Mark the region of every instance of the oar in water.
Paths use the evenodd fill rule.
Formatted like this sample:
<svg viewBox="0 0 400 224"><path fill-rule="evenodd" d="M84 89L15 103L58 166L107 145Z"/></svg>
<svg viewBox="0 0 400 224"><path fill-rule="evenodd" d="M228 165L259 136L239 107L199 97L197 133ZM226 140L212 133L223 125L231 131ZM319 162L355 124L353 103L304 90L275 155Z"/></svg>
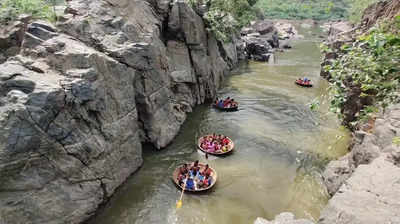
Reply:
<svg viewBox="0 0 400 224"><path fill-rule="evenodd" d="M181 193L180 200L178 201L176 206L177 208L178 209L182 207L182 200L185 188L186 188L186 183L188 178L187 177L184 183L184 186Z"/></svg>

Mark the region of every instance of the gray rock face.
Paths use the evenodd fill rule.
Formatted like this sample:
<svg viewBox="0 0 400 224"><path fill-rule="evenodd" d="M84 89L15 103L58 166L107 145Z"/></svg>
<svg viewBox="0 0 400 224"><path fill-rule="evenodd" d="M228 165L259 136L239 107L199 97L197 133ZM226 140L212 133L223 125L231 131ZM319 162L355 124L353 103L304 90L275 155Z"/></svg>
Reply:
<svg viewBox="0 0 400 224"><path fill-rule="evenodd" d="M256 32L260 33L262 35L268 34L273 32L276 31L275 25L274 22L266 20L262 20L264 21L259 21L254 24L253 26Z"/></svg>
<svg viewBox="0 0 400 224"><path fill-rule="evenodd" d="M344 181L348 179L352 173L353 172L353 168L351 163L350 162L349 156L345 156L339 160L330 162L326 168L322 176L325 184L330 195L334 195L338 190Z"/></svg>
<svg viewBox="0 0 400 224"><path fill-rule="evenodd" d="M79 223L91 216L95 211L142 163L142 142L149 142L158 148L166 147L176 135L188 112L195 106L214 96L224 76L238 62L235 43L220 43L205 29L202 18L183 2L175 3L169 9L170 1L118 0L96 1L73 0L69 4L70 8L77 11L79 15L60 15L60 23L55 27L45 22L35 21L29 25L20 55L2 57L5 62L0 64L0 220L8 224L19 223ZM10 42L16 30L0 37L0 47L19 44L23 42Z"/></svg>
<svg viewBox="0 0 400 224"><path fill-rule="evenodd" d="M319 223L324 224L336 223L340 224L349 223L359 224L400 223L400 204L397 199L400 198L400 169L399 162L400 148L394 143L393 139L399 137L400 129L400 125L398 125L400 118L400 105L396 105L388 109L384 115L376 120L373 134L362 132L355 133L356 143L350 153L338 161L332 161L327 167L323 175L325 183L329 192L333 196L328 205L323 211L320 218Z"/></svg>
<svg viewBox="0 0 400 224"><path fill-rule="evenodd" d="M360 165L352 175L329 202L327 207L323 211L319 221L320 224L329 224L333 223L340 224L348 223L357 224L399 223L400 223L400 204L398 200L400 197L400 168L387 160L387 156L383 154L368 165Z"/></svg>
<svg viewBox="0 0 400 224"><path fill-rule="evenodd" d="M293 214L288 212L284 212L276 216L274 220L270 221L267 220L262 218L257 218L254 223L255 224L315 224L311 221L306 219L295 219L294 215Z"/></svg>
<svg viewBox="0 0 400 224"><path fill-rule="evenodd" d="M9 60L0 66L1 74L1 94L0 124L1 128L0 167L1 182L0 186L1 210L0 214L6 223L76 223L89 216L105 198L110 196L119 185L142 164L140 139L138 133L134 83L136 72L111 58L87 46L64 35L60 35L42 44L64 43L64 47L53 53L35 59L47 64L49 68L42 67L44 74L26 68L33 62L33 57L25 56ZM66 74L84 74L91 71L92 75L73 78L66 77ZM26 49L27 54L32 54L43 45L39 45L36 49Z"/></svg>
<svg viewBox="0 0 400 224"><path fill-rule="evenodd" d="M347 32L351 31L353 29L353 25L349 22L345 21L340 21L338 22L333 22L329 24L328 36L330 41L333 41L339 38L340 38L340 36Z"/></svg>
<svg viewBox="0 0 400 224"><path fill-rule="evenodd" d="M19 21L17 21L9 25L5 26L4 25L0 31L0 63L2 63L9 57L14 56L19 53L20 47L22 43L23 31L23 23Z"/></svg>
<svg viewBox="0 0 400 224"><path fill-rule="evenodd" d="M283 39L302 38L302 36L298 34L298 32L294 26L294 25L286 21L279 21L275 23L275 25L276 29L279 34L280 38Z"/></svg>

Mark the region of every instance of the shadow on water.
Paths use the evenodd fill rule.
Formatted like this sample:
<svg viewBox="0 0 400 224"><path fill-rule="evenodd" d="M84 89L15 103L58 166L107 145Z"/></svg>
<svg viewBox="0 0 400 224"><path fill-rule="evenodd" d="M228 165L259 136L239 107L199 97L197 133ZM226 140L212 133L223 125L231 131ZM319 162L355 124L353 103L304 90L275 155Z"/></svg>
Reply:
<svg viewBox="0 0 400 224"><path fill-rule="evenodd" d="M278 54L275 64L271 66L264 63L253 63L243 64L226 80L225 85L219 92L220 97L230 96L240 103L239 111L226 113L214 109L209 105L198 106L189 116L175 140L166 149L158 151L146 146L143 151L144 161L143 167L129 179L116 193L104 209L91 223L102 224L146 224L150 223L163 224L168 223L191 224L233 224L252 223L256 217L272 218L281 212L288 211L292 212L298 217L317 219L321 209L326 203L328 198L320 182L320 175L327 162L346 153L348 141L348 132L340 127L335 116L329 113L327 105L323 101L319 112L311 112L308 105L312 100L327 95L326 89L328 85L325 80L319 79L320 57L317 41L305 39L294 43L294 48L286 53ZM203 163L207 163L218 172L218 182L210 191L200 194L185 194L182 208L177 210L175 206L181 192L171 180L172 173L176 167L186 161L198 160ZM235 149L232 154L222 157L210 156L207 160L203 153L196 149L197 138L210 133L220 133L231 137L235 143ZM307 89L294 85L294 79L306 76L313 80L315 88Z"/></svg>

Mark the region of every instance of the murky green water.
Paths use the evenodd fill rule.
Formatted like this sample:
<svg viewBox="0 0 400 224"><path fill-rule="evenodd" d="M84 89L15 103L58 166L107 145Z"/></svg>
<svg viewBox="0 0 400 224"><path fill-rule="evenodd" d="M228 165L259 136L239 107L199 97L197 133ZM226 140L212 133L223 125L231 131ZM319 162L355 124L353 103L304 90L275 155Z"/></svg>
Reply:
<svg viewBox="0 0 400 224"><path fill-rule="evenodd" d="M168 224L172 223L187 224L238 224L251 223L258 217L272 218L279 213L285 211L293 212L298 217L317 219L320 211L327 201L327 197L317 178L328 161L344 154L348 143L348 132L340 127L334 115L329 114L325 97L327 83L319 77L320 64L319 40L306 39L294 43L294 49L283 54L278 54L275 65L269 65L262 63L252 63L244 65L227 80L226 85L220 92L220 96L231 96L240 103L241 111L230 113L218 112L206 105L200 106L190 115L179 135L169 147L161 151L144 150L144 166L126 182L100 213L92 222L98 224ZM184 161L197 160L210 164L219 174L218 182L211 191L205 194L185 194L182 208L177 210L175 205L181 193L171 181L170 177L175 167ZM195 143L198 137L213 132L222 133L231 137L236 145L235 153L223 158L210 157L207 161L203 154L196 150ZM314 81L316 87L309 89L294 86L294 79L306 75ZM314 98L320 98L322 104L318 112L311 112L308 105Z"/></svg>

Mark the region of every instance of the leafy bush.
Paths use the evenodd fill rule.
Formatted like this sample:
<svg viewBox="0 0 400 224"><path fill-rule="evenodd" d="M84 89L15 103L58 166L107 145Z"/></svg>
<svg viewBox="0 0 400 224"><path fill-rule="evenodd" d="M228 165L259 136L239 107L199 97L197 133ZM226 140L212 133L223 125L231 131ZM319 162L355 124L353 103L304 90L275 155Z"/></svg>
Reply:
<svg viewBox="0 0 400 224"><path fill-rule="evenodd" d="M344 53L330 65L323 68L331 74L332 89L334 96L331 102L331 107L332 111L340 113L346 102L349 91L356 86L361 89L361 93L359 97L368 97L373 99L373 105L365 105L358 115L357 120L367 119L369 114L374 113L381 107L385 108L388 105L399 101L400 79L400 38L398 30L392 27L400 27L400 16L397 16L395 24L386 24L378 28L374 29L367 34L360 36L357 41L350 45L344 45L340 50ZM328 52L332 49L323 48Z"/></svg>
<svg viewBox="0 0 400 224"><path fill-rule="evenodd" d="M204 17L206 19L208 26L208 30L212 31L216 36L217 39L221 41L230 41L232 36L239 28L240 27L236 20L228 13L218 10L213 9L207 12Z"/></svg>
<svg viewBox="0 0 400 224"><path fill-rule="evenodd" d="M250 21L257 19L258 15L262 17L263 16L257 8L253 6L258 0L188 0L189 4L193 7L195 7L199 1L209 6L209 9L204 16L204 20L205 19L210 30L214 32L219 40L224 41L229 41L231 38L233 33L237 32L237 30L246 25L250 23Z"/></svg>
<svg viewBox="0 0 400 224"><path fill-rule="evenodd" d="M53 1L55 5L55 0L47 0L49 1L41 0L4 0L0 2L0 23L6 23L15 20L19 15L24 14L28 14L32 15L34 19L40 18L50 20L54 20L54 12L52 11L52 7Z"/></svg>

